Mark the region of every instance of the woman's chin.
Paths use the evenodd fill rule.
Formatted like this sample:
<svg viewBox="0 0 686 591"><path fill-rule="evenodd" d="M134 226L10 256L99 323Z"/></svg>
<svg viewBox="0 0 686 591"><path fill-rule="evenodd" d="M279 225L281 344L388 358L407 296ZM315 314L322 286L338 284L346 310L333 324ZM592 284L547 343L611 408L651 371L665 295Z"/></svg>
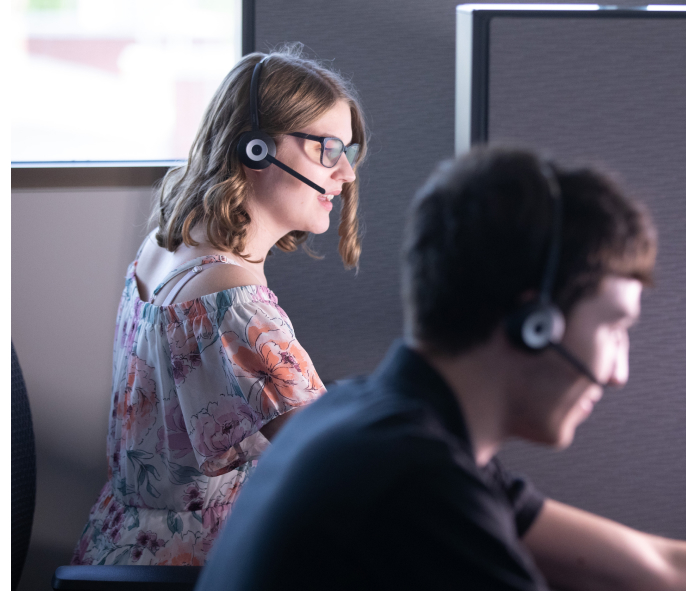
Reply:
<svg viewBox="0 0 686 591"><path fill-rule="evenodd" d="M326 221L322 221L316 224L312 224L312 227L307 230L309 232L316 235L325 233L329 229L330 225L330 221L327 215Z"/></svg>

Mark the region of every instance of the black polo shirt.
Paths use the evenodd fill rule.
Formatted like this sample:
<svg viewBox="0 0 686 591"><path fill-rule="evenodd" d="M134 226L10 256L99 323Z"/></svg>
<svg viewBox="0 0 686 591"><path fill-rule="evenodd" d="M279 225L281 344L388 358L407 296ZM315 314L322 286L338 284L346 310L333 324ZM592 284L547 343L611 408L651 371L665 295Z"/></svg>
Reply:
<svg viewBox="0 0 686 591"><path fill-rule="evenodd" d="M446 383L418 354L398 342L372 376L339 385L286 424L245 486L200 578L199 590L332 590L431 589L539 591L548 588L519 539L536 518L544 499L527 481L508 474L496 460L478 469L458 402Z"/></svg>

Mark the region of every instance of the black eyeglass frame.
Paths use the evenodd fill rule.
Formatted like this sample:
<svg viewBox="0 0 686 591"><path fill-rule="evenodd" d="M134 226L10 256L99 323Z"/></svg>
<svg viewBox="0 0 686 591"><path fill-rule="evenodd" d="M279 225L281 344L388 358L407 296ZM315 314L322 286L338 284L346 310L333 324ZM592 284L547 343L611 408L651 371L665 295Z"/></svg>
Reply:
<svg viewBox="0 0 686 591"><path fill-rule="evenodd" d="M320 142L321 146L320 155L320 164L327 168L334 168L343 154L346 154L346 160L348 150L353 147L357 147L358 151L355 155L353 163L348 160L351 167L354 167L358 159L360 145L356 143L346 146L341 139L333 136L327 137L317 136L299 132L292 132L292 133L285 134L303 139L306 139ZM323 158L326 140L336 140L343 144L343 149L337 160L332 165L328 166L323 162Z"/></svg>

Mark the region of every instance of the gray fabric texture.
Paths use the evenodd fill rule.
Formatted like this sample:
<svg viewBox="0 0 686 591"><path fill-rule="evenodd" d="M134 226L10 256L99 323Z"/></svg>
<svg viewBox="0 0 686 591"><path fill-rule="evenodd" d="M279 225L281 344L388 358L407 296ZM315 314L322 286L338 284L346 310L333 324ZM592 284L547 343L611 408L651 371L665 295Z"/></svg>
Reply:
<svg viewBox="0 0 686 591"><path fill-rule="evenodd" d="M673 23L564 21L538 23L499 21L492 28L491 137L539 147L564 163L596 163L616 172L651 209L661 235L657 289L645 294L643 318L632 334L632 379L622 392L609 391L589 421L579 429L573 448L561 454L521 444L511 446L502 454L507 466L528 474L542 491L556 498L658 534L686 537L686 460L685 346L686 241L682 227L686 211L686 125L682 107L686 91L686 37L683 21ZM315 0L258 0L256 18L256 48L262 52L284 41L302 41L311 55L330 61L358 87L372 132L369 156L361 171L361 214L365 230L360 273L345 272L336 251L338 238L333 229L311 243L326 259L315 262L303 253L274 255L266 266L271 285L293 322L297 334L326 382L371 371L403 328L399 288L399 251L408 203L439 160L452 155L454 140L455 3L441 0L428 3L399 0L392 3L355 0L325 7Z"/></svg>

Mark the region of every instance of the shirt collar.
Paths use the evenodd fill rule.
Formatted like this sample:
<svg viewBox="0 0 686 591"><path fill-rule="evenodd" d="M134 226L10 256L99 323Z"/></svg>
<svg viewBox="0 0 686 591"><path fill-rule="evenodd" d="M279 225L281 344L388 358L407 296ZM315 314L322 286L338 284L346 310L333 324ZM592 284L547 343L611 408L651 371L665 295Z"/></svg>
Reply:
<svg viewBox="0 0 686 591"><path fill-rule="evenodd" d="M406 345L402 340L398 339L393 343L386 356L374 373L372 377L392 387L394 391L408 397L420 399L432 406L443 425L466 445L470 453L474 457L473 451L466 424L456 395L443 378L420 354Z"/></svg>

